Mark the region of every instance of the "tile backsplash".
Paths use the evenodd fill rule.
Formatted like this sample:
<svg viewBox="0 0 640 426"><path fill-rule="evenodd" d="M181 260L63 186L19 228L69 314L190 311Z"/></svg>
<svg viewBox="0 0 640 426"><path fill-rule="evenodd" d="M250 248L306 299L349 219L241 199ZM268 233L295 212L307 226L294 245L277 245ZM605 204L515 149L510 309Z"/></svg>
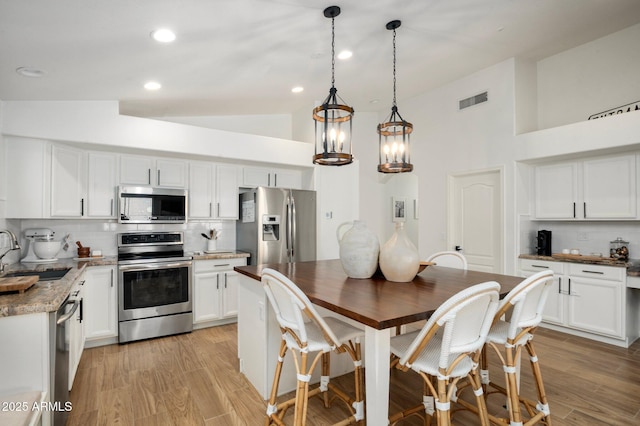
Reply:
<svg viewBox="0 0 640 426"><path fill-rule="evenodd" d="M232 250L236 248L235 221L191 221L186 224L155 224L143 225L121 224L113 220L67 220L26 219L22 220L6 220L17 231L22 248L21 258L26 255L28 242L24 236L24 230L32 228L48 228L55 232L54 240L61 241L69 234L69 246L66 251L61 249L57 256L59 258L70 258L77 257L77 250L76 241L80 241L83 246L91 247L91 250L101 250L103 255L110 256L117 255L117 234L127 232L152 231L184 231L185 247L185 252L202 251L206 248L206 240L200 233L208 234L213 227L219 231L219 236L217 246L217 250Z"/></svg>
<svg viewBox="0 0 640 426"><path fill-rule="evenodd" d="M552 253L561 253L563 249L578 249L583 256L601 252L604 257L609 257L610 242L619 237L629 242L630 258L640 259L640 223L636 222L572 222L550 221L535 221L521 220L520 249L523 254L536 254L536 234L538 230L552 230Z"/></svg>

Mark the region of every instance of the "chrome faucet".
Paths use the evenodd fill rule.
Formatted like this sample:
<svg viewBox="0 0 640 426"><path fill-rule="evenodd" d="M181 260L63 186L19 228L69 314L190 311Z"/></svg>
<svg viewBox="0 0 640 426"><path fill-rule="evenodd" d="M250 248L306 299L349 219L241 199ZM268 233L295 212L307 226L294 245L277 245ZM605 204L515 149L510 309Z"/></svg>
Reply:
<svg viewBox="0 0 640 426"><path fill-rule="evenodd" d="M0 256L0 273L3 273L4 271L5 264L1 261L4 256L10 252L14 250L20 250L20 246L17 239L15 235L12 231L8 230L1 230L0 234L6 234L9 238L9 248L6 252L1 255Z"/></svg>

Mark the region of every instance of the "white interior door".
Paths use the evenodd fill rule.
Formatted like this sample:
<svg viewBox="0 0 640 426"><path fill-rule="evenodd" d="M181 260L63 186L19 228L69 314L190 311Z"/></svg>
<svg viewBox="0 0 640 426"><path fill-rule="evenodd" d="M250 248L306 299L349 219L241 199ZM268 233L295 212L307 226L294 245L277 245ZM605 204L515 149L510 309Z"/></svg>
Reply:
<svg viewBox="0 0 640 426"><path fill-rule="evenodd" d="M499 273L503 273L503 203L502 170L497 169L472 173L451 175L449 179L449 212L448 216L449 230L449 248L459 247L467 259L469 269L479 271Z"/></svg>

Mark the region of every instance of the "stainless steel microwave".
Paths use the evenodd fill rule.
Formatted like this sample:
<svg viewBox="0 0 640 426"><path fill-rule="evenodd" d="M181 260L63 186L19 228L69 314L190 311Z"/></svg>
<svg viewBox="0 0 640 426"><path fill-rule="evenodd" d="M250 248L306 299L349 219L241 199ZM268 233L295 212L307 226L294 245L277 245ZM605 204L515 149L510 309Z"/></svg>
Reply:
<svg viewBox="0 0 640 426"><path fill-rule="evenodd" d="M119 223L185 223L187 220L187 190L181 189L162 188L141 186L120 186L118 190L119 194Z"/></svg>

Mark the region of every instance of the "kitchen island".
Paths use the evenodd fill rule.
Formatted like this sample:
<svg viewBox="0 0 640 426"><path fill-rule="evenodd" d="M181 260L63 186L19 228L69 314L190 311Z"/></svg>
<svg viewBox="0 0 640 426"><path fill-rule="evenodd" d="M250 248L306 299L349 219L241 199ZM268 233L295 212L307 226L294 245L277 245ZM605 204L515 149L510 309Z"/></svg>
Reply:
<svg viewBox="0 0 640 426"><path fill-rule="evenodd" d="M501 286L502 297L523 280L518 277L433 266L427 268L410 283L399 283L386 281L383 276L375 276L369 279L352 279L346 276L339 260L318 261L236 267L236 271L243 275L240 281L239 296L244 303L238 314L238 348L241 370L262 396L266 399L276 363L277 351L281 333L260 284L261 272L266 266L279 271L296 283L315 305L319 306L322 314L338 316L365 329L364 356L365 362L367 425L386 425L388 414L389 376L389 340L395 327L426 319L447 299L472 285L488 281L497 281ZM287 381L296 379L291 365L284 365L280 391L287 392Z"/></svg>

